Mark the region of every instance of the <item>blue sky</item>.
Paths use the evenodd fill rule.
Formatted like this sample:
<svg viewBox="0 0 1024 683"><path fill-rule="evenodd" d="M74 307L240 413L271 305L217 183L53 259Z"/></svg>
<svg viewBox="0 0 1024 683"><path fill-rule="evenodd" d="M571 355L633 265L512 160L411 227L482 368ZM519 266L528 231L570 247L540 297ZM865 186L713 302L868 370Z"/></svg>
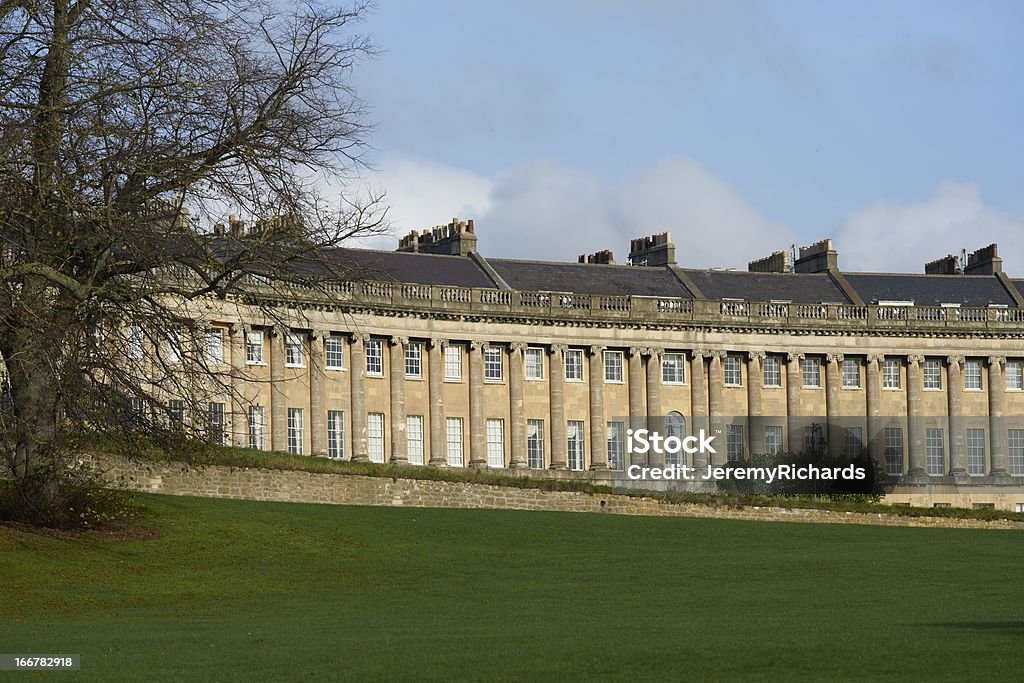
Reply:
<svg viewBox="0 0 1024 683"><path fill-rule="evenodd" d="M384 51L359 67L355 80L377 123L366 181L387 190L396 234L448 221L453 216L476 219L483 254L573 260L577 254L609 248L624 262L629 238L670 229L686 267L744 267L748 259L829 236L836 239L844 269L920 271L927 260L998 241L1009 272L1024 275L1024 138L1019 131L1024 112L1024 2L808 2L607 0L503 3L442 0L428 3L381 0L362 27Z"/></svg>

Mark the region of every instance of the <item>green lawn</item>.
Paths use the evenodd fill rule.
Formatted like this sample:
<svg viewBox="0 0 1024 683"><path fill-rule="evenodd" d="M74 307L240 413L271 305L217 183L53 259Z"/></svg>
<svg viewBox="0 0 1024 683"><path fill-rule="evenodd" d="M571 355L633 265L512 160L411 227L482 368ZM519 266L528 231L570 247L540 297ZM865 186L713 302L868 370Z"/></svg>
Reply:
<svg viewBox="0 0 1024 683"><path fill-rule="evenodd" d="M667 679L825 680L834 679L948 680L1019 679L1024 658L1024 532L1010 531L909 529L503 511L365 508L141 496L151 524L163 533L156 541L117 541L93 537L57 538L0 527L0 653L81 653L80 673L47 674L44 679L112 681L410 679L454 680ZM10 680L36 680L35 674L6 673Z"/></svg>

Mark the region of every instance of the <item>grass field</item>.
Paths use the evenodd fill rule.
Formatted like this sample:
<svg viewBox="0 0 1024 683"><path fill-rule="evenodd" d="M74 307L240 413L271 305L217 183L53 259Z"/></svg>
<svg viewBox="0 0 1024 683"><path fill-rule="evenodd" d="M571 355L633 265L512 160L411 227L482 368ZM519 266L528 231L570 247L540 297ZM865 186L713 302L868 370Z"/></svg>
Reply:
<svg viewBox="0 0 1024 683"><path fill-rule="evenodd" d="M47 674L44 679L112 681L412 679L423 680L707 679L784 680L886 679L893 680L1018 680L1024 663L1024 533L1015 531L911 529L504 511L364 508L140 496L158 539L125 541L89 536L62 538L0 527L0 653L81 653L80 673ZM7 673L10 680L37 680L33 673Z"/></svg>

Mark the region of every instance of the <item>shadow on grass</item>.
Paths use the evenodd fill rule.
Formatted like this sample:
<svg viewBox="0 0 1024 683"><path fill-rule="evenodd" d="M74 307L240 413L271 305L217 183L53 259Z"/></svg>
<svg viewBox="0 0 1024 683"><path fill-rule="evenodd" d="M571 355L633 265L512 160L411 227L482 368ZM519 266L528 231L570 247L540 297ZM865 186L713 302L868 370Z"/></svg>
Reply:
<svg viewBox="0 0 1024 683"><path fill-rule="evenodd" d="M1005 633L1020 635L1024 636L1024 620L1008 620L1006 621L972 622L949 623L939 624L939 626L950 629L980 632Z"/></svg>

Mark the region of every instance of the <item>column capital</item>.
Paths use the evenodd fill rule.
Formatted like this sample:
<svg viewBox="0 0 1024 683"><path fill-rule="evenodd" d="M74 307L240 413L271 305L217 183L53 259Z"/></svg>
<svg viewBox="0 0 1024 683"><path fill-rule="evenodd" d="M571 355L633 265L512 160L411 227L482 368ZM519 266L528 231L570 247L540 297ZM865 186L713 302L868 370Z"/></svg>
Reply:
<svg viewBox="0 0 1024 683"><path fill-rule="evenodd" d="M593 345L589 347L589 351L590 355L595 356L601 354L608 347L599 345Z"/></svg>
<svg viewBox="0 0 1024 683"><path fill-rule="evenodd" d="M449 340L444 338L429 338L426 342L428 348L434 348L436 345L443 349L449 345Z"/></svg>
<svg viewBox="0 0 1024 683"><path fill-rule="evenodd" d="M766 357L766 351L747 351L749 361L757 360L762 362Z"/></svg>
<svg viewBox="0 0 1024 683"><path fill-rule="evenodd" d="M660 356L664 353L664 349L660 347L655 347L646 347L642 349L643 355L652 356L650 357Z"/></svg>
<svg viewBox="0 0 1024 683"><path fill-rule="evenodd" d="M693 349L691 352L693 359L698 359L711 358L712 352L706 349Z"/></svg>
<svg viewBox="0 0 1024 683"><path fill-rule="evenodd" d="M920 354L911 354L906 357L909 364L919 364L924 362L924 356Z"/></svg>
<svg viewBox="0 0 1024 683"><path fill-rule="evenodd" d="M720 360L724 358L728 355L727 351L721 350L711 350L705 352L705 356L714 359L716 358Z"/></svg>
<svg viewBox="0 0 1024 683"><path fill-rule="evenodd" d="M405 346L409 344L409 338L400 336L392 336L390 339L390 343L394 346Z"/></svg>
<svg viewBox="0 0 1024 683"><path fill-rule="evenodd" d="M551 344L549 349L549 353L554 354L558 353L564 355L567 351L569 347L565 344Z"/></svg>
<svg viewBox="0 0 1024 683"><path fill-rule="evenodd" d="M955 365L958 366L962 366L965 362L965 357L962 355L951 355L946 358L947 365L951 366Z"/></svg>
<svg viewBox="0 0 1024 683"><path fill-rule="evenodd" d="M885 354L877 353L869 353L867 356L868 363L884 363L885 359Z"/></svg>
<svg viewBox="0 0 1024 683"><path fill-rule="evenodd" d="M1002 356L991 356L987 358L988 366L1003 365L1006 363L1006 358Z"/></svg>
<svg viewBox="0 0 1024 683"><path fill-rule="evenodd" d="M788 362L799 362L804 360L805 354L801 353L789 352L786 355Z"/></svg>
<svg viewBox="0 0 1024 683"><path fill-rule="evenodd" d="M366 333L350 333L349 337L352 343L359 342L365 344L370 339L370 335Z"/></svg>
<svg viewBox="0 0 1024 683"><path fill-rule="evenodd" d="M631 357L636 356L643 356L646 350L644 347L630 346L627 351L627 355Z"/></svg>
<svg viewBox="0 0 1024 683"><path fill-rule="evenodd" d="M528 345L524 342L513 342L509 344L509 349L514 353L520 353L526 350Z"/></svg>
<svg viewBox="0 0 1024 683"><path fill-rule="evenodd" d="M489 346L488 342L481 340L476 339L474 340L469 340L467 345L469 350L475 350L479 349L482 350L488 348Z"/></svg>
<svg viewBox="0 0 1024 683"><path fill-rule="evenodd" d="M330 335L330 331L322 329L315 328L310 330L307 334L309 340L312 341L320 340Z"/></svg>
<svg viewBox="0 0 1024 683"><path fill-rule="evenodd" d="M844 354L840 353L827 353L825 357L829 363L836 362L840 363L844 361Z"/></svg>

